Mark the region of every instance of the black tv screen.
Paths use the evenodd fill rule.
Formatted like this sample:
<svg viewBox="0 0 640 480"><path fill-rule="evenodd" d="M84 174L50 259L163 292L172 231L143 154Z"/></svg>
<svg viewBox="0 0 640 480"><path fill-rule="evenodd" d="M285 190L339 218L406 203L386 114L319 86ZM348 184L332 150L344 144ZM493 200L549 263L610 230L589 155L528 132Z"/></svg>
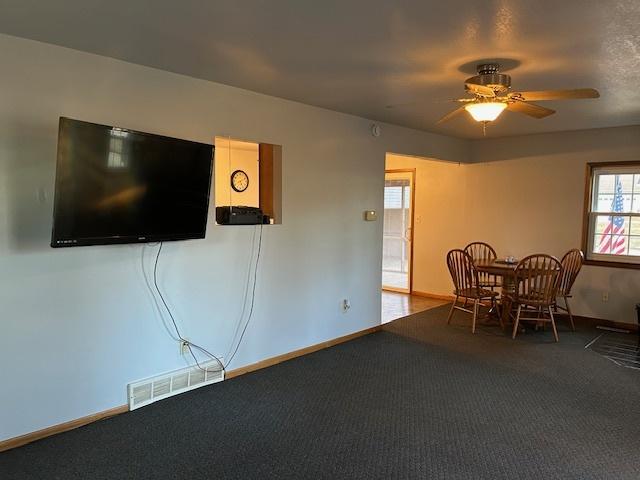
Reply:
<svg viewBox="0 0 640 480"><path fill-rule="evenodd" d="M122 243L149 242L204 238L206 228L212 169L213 146L209 145L64 118L60 118L59 131L53 225L51 247L58 247Z"/></svg>

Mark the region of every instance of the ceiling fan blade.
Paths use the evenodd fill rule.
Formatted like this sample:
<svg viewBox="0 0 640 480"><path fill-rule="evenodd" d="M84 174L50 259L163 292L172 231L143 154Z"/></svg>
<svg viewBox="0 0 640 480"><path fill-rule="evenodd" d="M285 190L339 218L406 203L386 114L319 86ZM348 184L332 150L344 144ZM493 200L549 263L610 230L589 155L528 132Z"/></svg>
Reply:
<svg viewBox="0 0 640 480"><path fill-rule="evenodd" d="M585 88L581 89L554 90L540 91L516 92L509 94L510 97L514 97L526 101L544 101L551 100L574 99L579 99L598 98L600 95L597 90L590 88Z"/></svg>
<svg viewBox="0 0 640 480"><path fill-rule="evenodd" d="M511 111L525 114L530 116L536 118L540 119L546 117L555 113L555 110L554 110L534 104L521 101L517 100L513 102L507 104L507 109Z"/></svg>
<svg viewBox="0 0 640 480"><path fill-rule="evenodd" d="M455 117L461 113L465 111L464 105L450 112L435 123L438 125L445 122L450 120Z"/></svg>
<svg viewBox="0 0 640 480"><path fill-rule="evenodd" d="M495 97L495 91L490 87L482 85L471 83L465 83L465 89L475 94L480 95L484 97Z"/></svg>

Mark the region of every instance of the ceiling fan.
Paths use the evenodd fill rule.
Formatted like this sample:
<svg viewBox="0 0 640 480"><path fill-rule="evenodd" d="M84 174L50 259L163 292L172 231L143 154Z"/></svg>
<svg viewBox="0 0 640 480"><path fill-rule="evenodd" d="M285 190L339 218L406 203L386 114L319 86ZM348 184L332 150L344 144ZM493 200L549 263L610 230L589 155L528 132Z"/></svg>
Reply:
<svg viewBox="0 0 640 480"><path fill-rule="evenodd" d="M495 120L505 110L521 113L539 119L552 115L556 111L530 102L539 101L596 98L600 96L597 90L589 88L561 90L525 91L510 91L511 85L511 76L499 72L500 65L496 63L477 64L478 75L467 79L465 83L465 90L474 96L453 100L463 105L444 116L436 124L440 124L453 118L466 110L474 120L483 123L483 129L490 122Z"/></svg>

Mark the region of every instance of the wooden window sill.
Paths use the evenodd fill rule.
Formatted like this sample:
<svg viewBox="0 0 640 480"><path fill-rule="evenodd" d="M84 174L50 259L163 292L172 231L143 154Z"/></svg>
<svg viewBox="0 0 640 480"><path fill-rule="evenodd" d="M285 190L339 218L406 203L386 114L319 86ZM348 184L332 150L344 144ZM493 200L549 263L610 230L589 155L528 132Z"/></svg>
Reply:
<svg viewBox="0 0 640 480"><path fill-rule="evenodd" d="M638 269L640 269L640 264L634 263L609 261L601 260L585 259L584 263L585 265L598 266L613 268Z"/></svg>

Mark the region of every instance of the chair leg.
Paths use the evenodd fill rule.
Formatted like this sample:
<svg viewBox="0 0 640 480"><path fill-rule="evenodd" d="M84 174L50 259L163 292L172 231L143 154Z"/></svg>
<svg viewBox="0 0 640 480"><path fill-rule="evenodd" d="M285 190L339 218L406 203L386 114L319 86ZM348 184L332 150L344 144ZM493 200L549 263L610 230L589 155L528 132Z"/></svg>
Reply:
<svg viewBox="0 0 640 480"><path fill-rule="evenodd" d="M447 320L447 325L450 324L455 307L459 297L457 294L452 304Z"/></svg>
<svg viewBox="0 0 640 480"><path fill-rule="evenodd" d="M512 335L512 339L516 339L515 338L517 334L519 323L521 311L522 306L519 304L517 309L516 318L514 324L513 332Z"/></svg>
<svg viewBox="0 0 640 480"><path fill-rule="evenodd" d="M553 312L551 308L552 307L548 307L548 311L550 315L551 321L552 326L555 340L557 342L559 341Z"/></svg>
<svg viewBox="0 0 640 480"><path fill-rule="evenodd" d="M565 303L568 315L569 315L572 331L575 331L575 327L573 318L569 303L568 299L565 295L563 298L564 298Z"/></svg>
<svg viewBox="0 0 640 480"><path fill-rule="evenodd" d="M475 334L476 321L477 317L479 304L479 300L475 298L473 307L472 326L472 334Z"/></svg>

